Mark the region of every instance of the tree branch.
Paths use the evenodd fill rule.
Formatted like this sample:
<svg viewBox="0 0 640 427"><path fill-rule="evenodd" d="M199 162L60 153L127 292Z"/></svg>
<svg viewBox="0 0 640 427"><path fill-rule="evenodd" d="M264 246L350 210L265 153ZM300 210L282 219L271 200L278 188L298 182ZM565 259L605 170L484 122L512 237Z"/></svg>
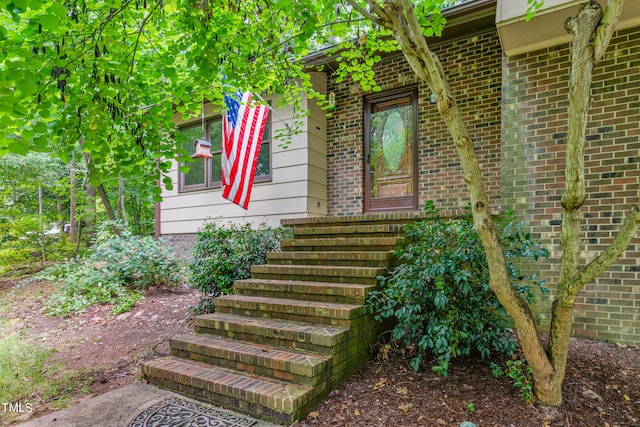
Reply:
<svg viewBox="0 0 640 427"><path fill-rule="evenodd" d="M610 245L597 257L584 267L580 273L571 284L572 289L577 293L584 285L592 280L610 267L623 253L636 235L640 227L640 204L634 206L622 225L619 231Z"/></svg>
<svg viewBox="0 0 640 427"><path fill-rule="evenodd" d="M602 59L612 37L615 29L615 24L618 22L624 6L625 0L608 0L608 2L596 31L595 39L593 43L594 47L594 59L597 64Z"/></svg>
<svg viewBox="0 0 640 427"><path fill-rule="evenodd" d="M389 29L388 23L379 16L370 12L357 3L355 0L346 0L346 2L358 12L362 16L374 23L385 27ZM367 0L368 5L374 5L375 1L373 0ZM383 10L376 2L374 9Z"/></svg>
<svg viewBox="0 0 640 427"><path fill-rule="evenodd" d="M134 71L136 56L137 51L142 34L146 25L157 9L163 2L162 0L158 0L154 6L144 18L140 25L134 45L133 49L130 70L130 76L132 76Z"/></svg>

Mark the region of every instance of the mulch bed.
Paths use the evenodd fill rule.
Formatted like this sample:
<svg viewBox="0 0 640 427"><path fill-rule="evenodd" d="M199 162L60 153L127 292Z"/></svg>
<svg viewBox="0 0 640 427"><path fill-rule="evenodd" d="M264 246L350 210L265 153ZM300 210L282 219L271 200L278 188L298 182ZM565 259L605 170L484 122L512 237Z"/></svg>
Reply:
<svg viewBox="0 0 640 427"><path fill-rule="evenodd" d="M306 427L335 426L378 426L385 427L434 426L460 426L465 420L479 426L570 426L574 427L619 426L640 426L640 348L616 345L581 339L572 339L568 371L564 386L564 404L556 409L526 404L520 397L518 389L506 377L494 378L488 362L477 357L455 360L450 366L449 377L445 379L432 373L427 367L417 373L408 366L409 358L400 350L393 351L383 359L380 355L330 394L322 404L307 416L300 425Z"/></svg>

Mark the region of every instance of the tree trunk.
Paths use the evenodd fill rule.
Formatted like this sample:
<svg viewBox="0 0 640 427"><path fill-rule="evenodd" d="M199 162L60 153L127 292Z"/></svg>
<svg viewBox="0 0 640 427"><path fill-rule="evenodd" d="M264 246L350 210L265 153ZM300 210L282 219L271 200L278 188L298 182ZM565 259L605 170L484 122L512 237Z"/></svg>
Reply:
<svg viewBox="0 0 640 427"><path fill-rule="evenodd" d="M119 177L119 188L118 209L120 210L121 214L121 218L123 221L124 226L126 227L128 226L128 222L127 217L125 206L124 181L122 177Z"/></svg>
<svg viewBox="0 0 640 427"><path fill-rule="evenodd" d="M97 188L97 189L102 201L109 220L116 221L116 218L112 207L105 190L103 185L101 183ZM121 232L115 223L113 223L112 227L115 235L119 237L121 236Z"/></svg>
<svg viewBox="0 0 640 427"><path fill-rule="evenodd" d="M38 187L38 210L40 234L40 239L42 257L42 261L46 261L45 240L44 230L43 213L43 191L42 186L39 182Z"/></svg>
<svg viewBox="0 0 640 427"><path fill-rule="evenodd" d="M112 207L105 190L103 184L100 184L96 187L88 183L87 188L88 190L90 185L94 189L93 192L94 199L95 199L95 194L96 189L102 201L109 220L114 221L116 220ZM87 174L90 175L92 169L90 153L84 153L84 158L87 168ZM114 223L112 226L115 235L119 236L121 235L120 231ZM94 203L94 217L95 215L95 201Z"/></svg>
<svg viewBox="0 0 640 427"><path fill-rule="evenodd" d="M552 323L548 348L544 348L539 338L533 316L528 306L513 289L507 269L498 234L490 215L489 204L477 158L465 123L452 95L440 61L427 45L410 0L367 1L368 8L364 9L354 0L347 0L352 7L375 24L383 26L392 31L406 59L417 76L425 82L436 96L439 111L449 130L461 161L461 165L471 200L474 222L486 253L490 275L490 286L513 320L526 359L533 373L536 398L544 405L555 406L562 404L562 386L565 375L574 304L578 293L583 286L605 270L619 257L640 228L640 203L632 211L610 247L583 269L579 269L580 253L580 209L586 197L584 182L584 151L593 67L602 56L610 40L625 0L608 0L604 16L598 2L592 0L581 5L578 15L566 23L568 29L573 35L571 76L565 193L562 200L563 214L561 241L563 252L557 299L552 308Z"/></svg>
<svg viewBox="0 0 640 427"><path fill-rule="evenodd" d="M436 55L430 51L414 12L412 4L409 0L399 0L395 2L387 1L381 7L375 3L369 4L373 11L384 20L383 24L392 30L408 62L416 74L427 83L432 92L436 95L438 109L448 128L461 161L463 176L469 192L475 226L485 249L490 273L490 286L513 320L523 351L536 379L552 377L554 369L539 338L533 315L527 303L517 293L511 283L498 233L491 216L490 207L478 161L465 123L452 95L442 66Z"/></svg>
<svg viewBox="0 0 640 427"><path fill-rule="evenodd" d="M87 245L89 245L92 237L94 233L94 228L96 217L96 208L95 201L96 191L95 187L87 181L86 186L85 185L86 199L85 216L84 220L86 233Z"/></svg>
<svg viewBox="0 0 640 427"><path fill-rule="evenodd" d="M71 158L70 165L70 194L69 201L70 223L69 235L70 237L71 243L75 244L78 238L77 234L76 213L77 204L76 185L76 162L75 151L74 151Z"/></svg>

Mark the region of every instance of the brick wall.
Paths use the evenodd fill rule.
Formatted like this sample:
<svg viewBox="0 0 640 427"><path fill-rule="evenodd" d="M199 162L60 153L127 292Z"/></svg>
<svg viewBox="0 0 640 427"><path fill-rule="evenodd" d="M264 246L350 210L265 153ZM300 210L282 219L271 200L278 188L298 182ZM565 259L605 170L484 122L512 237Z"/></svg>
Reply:
<svg viewBox="0 0 640 427"><path fill-rule="evenodd" d="M191 251L197 240L197 235L194 233L185 233L183 234L167 234L160 236L165 240L167 245L171 246L176 254L180 257L185 259L189 259L191 255Z"/></svg>
<svg viewBox="0 0 640 427"><path fill-rule="evenodd" d="M440 56L450 79L451 89L470 128L471 134L487 184L487 188L492 205L499 205L500 163L500 113L501 69L502 58L497 34L494 31L439 46L434 50ZM357 215L363 213L364 146L363 137L363 110L365 91L348 79L338 84L330 77L327 90L335 92L337 109L327 123L328 210L330 216ZM418 89L419 103L419 166L419 208L428 200L434 200L441 209L457 209L467 205L466 189L451 138L434 104L429 103L430 93L426 85L420 84ZM419 82L402 55L393 55L375 66L376 81L383 91L407 86Z"/></svg>
<svg viewBox="0 0 640 427"><path fill-rule="evenodd" d="M568 99L569 47L557 47L505 59L503 74L503 103L502 202L524 216L536 237L540 238L550 250L550 260L540 268L540 275L548 279L551 289L558 272L561 255L559 243L561 216L560 200L564 191L564 166ZM595 67L592 104L589 116L585 169L588 198L583 208L584 220L583 252L587 262L595 258L612 240L627 212L637 203L640 170L640 28L619 32L612 41L605 58ZM574 335L618 342L640 344L640 239L636 238L618 262L586 287L576 301ZM535 307L539 322L545 326L549 322L548 299L540 297Z"/></svg>

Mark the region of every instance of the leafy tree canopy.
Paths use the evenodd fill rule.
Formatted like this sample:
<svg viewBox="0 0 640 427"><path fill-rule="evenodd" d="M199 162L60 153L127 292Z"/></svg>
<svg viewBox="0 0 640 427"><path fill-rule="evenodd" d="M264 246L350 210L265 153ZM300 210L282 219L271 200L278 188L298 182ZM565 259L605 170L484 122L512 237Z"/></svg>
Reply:
<svg viewBox="0 0 640 427"><path fill-rule="evenodd" d="M277 0L1 0L0 13L0 156L8 153L49 152L66 161L81 142L83 151L91 153L93 183L101 182L115 174L126 177L147 173L148 187L155 187L156 174L148 174L150 161L157 164L160 172L166 173L170 166L168 159L189 160L171 121L174 111L192 117L199 114L203 99L221 106L224 93L248 88L255 93L279 93L283 103L298 104L301 89L323 100L311 87L302 58L327 46L340 53L340 76L350 74L367 89L377 90L370 67L379 59L378 53L398 49L390 33L360 15L367 6L353 1ZM439 35L445 22L439 10L461 1L421 0L415 5L425 35ZM165 176L165 184L170 186L171 180Z"/></svg>

